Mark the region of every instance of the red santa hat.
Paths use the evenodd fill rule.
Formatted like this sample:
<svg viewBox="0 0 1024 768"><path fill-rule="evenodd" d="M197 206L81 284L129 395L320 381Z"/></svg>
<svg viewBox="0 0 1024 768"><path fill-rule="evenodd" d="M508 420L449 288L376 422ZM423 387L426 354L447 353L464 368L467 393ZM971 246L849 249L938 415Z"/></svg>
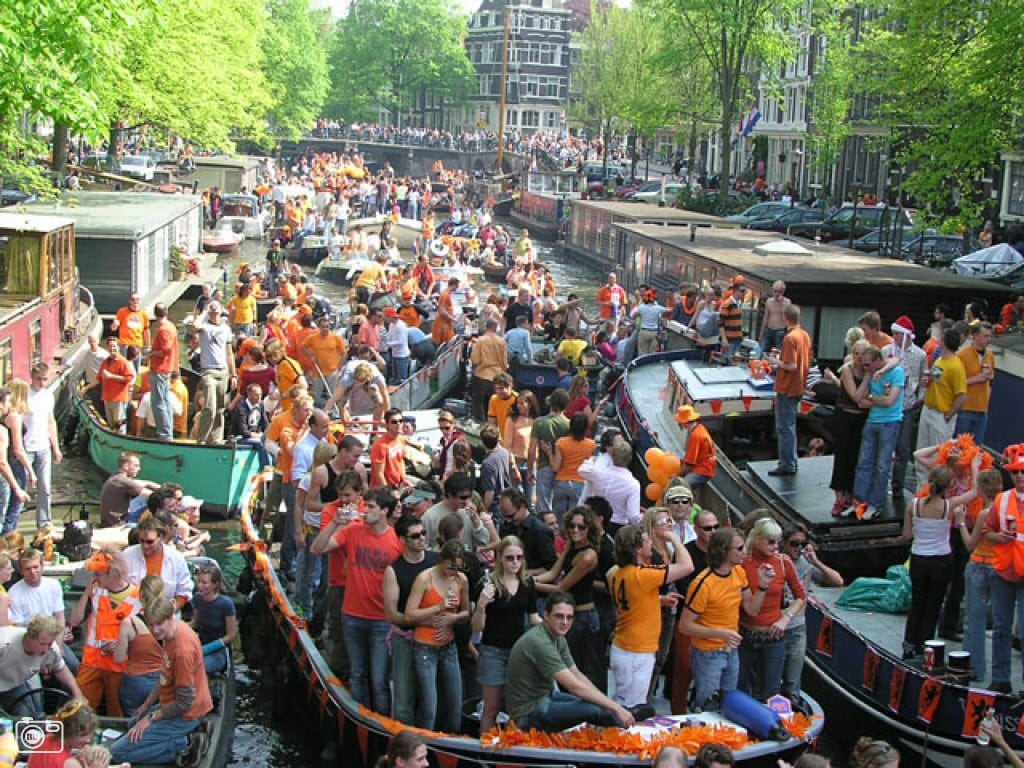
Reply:
<svg viewBox="0 0 1024 768"><path fill-rule="evenodd" d="M906 334L913 338L915 329L913 323L909 317L905 315L902 315L895 320L891 327L892 331Z"/></svg>

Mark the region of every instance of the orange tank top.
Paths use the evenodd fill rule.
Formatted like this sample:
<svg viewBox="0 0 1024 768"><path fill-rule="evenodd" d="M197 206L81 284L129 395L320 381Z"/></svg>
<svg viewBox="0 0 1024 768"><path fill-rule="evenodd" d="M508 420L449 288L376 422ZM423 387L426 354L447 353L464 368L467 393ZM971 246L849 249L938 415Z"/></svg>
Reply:
<svg viewBox="0 0 1024 768"><path fill-rule="evenodd" d="M415 627L413 640L423 644L435 646L444 646L451 642L455 636L451 627L438 628L428 624ZM445 599L432 583L429 589L424 592L419 608L426 608L442 603ZM460 584L455 580L452 584L455 590L455 596L459 597Z"/></svg>

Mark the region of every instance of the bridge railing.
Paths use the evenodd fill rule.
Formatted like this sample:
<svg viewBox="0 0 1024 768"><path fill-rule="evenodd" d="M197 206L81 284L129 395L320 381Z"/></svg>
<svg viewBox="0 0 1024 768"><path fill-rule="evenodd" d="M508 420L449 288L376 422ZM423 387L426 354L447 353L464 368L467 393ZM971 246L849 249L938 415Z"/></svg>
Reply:
<svg viewBox="0 0 1024 768"><path fill-rule="evenodd" d="M425 148L429 148L467 152L496 151L498 146L497 136L461 136L424 134L420 135L411 133L369 129L354 130L349 128L317 128L303 133L303 139L322 139Z"/></svg>

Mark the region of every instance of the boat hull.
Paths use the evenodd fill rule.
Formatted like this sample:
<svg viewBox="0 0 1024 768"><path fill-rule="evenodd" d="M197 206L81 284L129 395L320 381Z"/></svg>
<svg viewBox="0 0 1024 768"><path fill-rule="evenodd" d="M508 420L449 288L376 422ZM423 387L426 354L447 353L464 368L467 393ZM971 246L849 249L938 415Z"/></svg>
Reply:
<svg viewBox="0 0 1024 768"><path fill-rule="evenodd" d="M296 614L291 605L253 517L260 508L261 483L255 479L251 485L252 493L241 518L244 545L256 585L258 598L251 605L262 614L251 620L260 627L259 656L266 660L274 659L276 677L283 695L282 707L295 706L319 719L320 733L340 764L359 763L370 766L386 750L390 737L405 726L358 705L330 668L306 627L306 622ZM477 768L484 764L494 764L545 767L649 766L651 759L637 755L519 746L499 749L484 746L478 738L418 730L438 763L449 768ZM791 738L788 742L760 742L736 751L737 766L775 768L778 758L792 761L807 748L807 741ZM823 722L816 719L807 737L813 739L821 733Z"/></svg>
<svg viewBox="0 0 1024 768"><path fill-rule="evenodd" d="M969 686L937 673L932 676L887 652L822 604L811 599L806 609L807 637L805 680L808 689L829 712L829 733L845 743L852 743L865 732L864 721L866 717L873 721L872 736L880 737L874 723L886 729L890 738L919 753L926 752L928 760L939 765L962 766L964 752L977 744L975 735L964 736L965 722L972 718ZM991 694L993 707L1008 744L1017 751L1024 749L1024 739L1017 731L1021 719L1020 700L1015 696ZM939 687L938 701L928 723L922 716L923 689L937 683ZM901 692L897 693L899 676L904 676ZM868 656L878 659L865 662Z"/></svg>
<svg viewBox="0 0 1024 768"><path fill-rule="evenodd" d="M236 446L233 442L222 445L205 445L179 440L169 442L120 434L109 429L101 420L95 409L74 391L72 395L81 428L88 434L88 453L93 462L104 471L113 474L117 472L121 452L133 452L140 455L142 466L141 477L157 483L171 482L181 484L188 494L204 500L203 512L226 517L238 515L247 496L250 478L259 472L259 457L254 448Z"/></svg>

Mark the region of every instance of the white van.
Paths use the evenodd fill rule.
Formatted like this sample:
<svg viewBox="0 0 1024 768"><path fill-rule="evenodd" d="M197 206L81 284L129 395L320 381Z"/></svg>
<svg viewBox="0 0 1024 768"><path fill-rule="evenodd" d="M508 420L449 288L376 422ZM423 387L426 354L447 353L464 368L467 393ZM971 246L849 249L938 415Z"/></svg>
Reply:
<svg viewBox="0 0 1024 768"><path fill-rule="evenodd" d="M156 163L154 159L147 155L126 155L120 160L119 173L122 175L147 181L153 181L156 168Z"/></svg>

